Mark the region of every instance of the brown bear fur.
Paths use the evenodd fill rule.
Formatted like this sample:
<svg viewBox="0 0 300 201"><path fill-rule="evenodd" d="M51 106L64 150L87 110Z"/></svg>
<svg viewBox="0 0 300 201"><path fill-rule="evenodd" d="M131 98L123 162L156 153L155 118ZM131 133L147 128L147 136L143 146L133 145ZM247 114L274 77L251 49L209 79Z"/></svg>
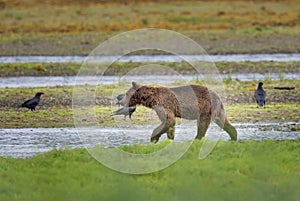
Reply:
<svg viewBox="0 0 300 201"><path fill-rule="evenodd" d="M168 139L174 139L176 117L180 117L186 119L197 119L197 134L196 138L200 139L205 136L205 134L211 121L215 122L228 133L232 140L237 140L237 131L229 122L226 117L226 114L222 102L217 94L206 87L197 85L191 85L173 88L147 86L132 82L132 87L127 91L125 96L120 103L124 106L130 107L138 105L142 105L155 110L161 122L161 124L156 128L154 130L151 137L151 141L157 142L163 133L167 133Z"/></svg>

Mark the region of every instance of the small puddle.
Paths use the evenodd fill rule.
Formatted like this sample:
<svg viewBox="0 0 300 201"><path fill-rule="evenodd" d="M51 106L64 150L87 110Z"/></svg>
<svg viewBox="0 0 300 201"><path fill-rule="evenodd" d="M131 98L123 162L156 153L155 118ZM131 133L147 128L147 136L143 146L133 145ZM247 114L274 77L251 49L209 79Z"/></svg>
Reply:
<svg viewBox="0 0 300 201"><path fill-rule="evenodd" d="M65 147L73 149L74 148L95 147L93 146L100 145L107 148L133 144L149 144L152 129L156 127L154 126L141 126L119 127L100 127L89 132L84 135L79 137L77 128L34 128L12 129L0 129L0 156L6 157L23 158L34 156L34 155ZM300 122L287 122L285 123L239 123L233 125L237 128L239 140L255 140L259 141L266 140L292 140L300 138ZM196 132L196 126L194 121L176 126L175 137L175 141L179 142L194 139ZM229 136L222 130L214 124L212 124L207 133L207 137L211 139L216 139L229 140ZM166 135L162 135L161 140L166 139ZM296 131L291 131L291 127L296 128Z"/></svg>

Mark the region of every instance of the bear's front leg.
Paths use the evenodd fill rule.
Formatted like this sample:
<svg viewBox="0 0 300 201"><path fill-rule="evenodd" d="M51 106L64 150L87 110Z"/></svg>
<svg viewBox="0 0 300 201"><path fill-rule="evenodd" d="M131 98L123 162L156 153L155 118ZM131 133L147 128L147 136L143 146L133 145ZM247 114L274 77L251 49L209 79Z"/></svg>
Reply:
<svg viewBox="0 0 300 201"><path fill-rule="evenodd" d="M158 127L153 130L151 137L151 142L157 143L158 142L160 137L162 134L167 132L168 131L168 127L166 126L166 122L162 122Z"/></svg>
<svg viewBox="0 0 300 201"><path fill-rule="evenodd" d="M207 115L202 115L202 117L199 117L197 120L197 134L196 139L200 139L199 140L203 137L204 137L209 126L211 121L211 119L209 115L205 116Z"/></svg>
<svg viewBox="0 0 300 201"><path fill-rule="evenodd" d="M167 132L167 135L168 139L174 140L174 138L175 126L171 127L170 127Z"/></svg>
<svg viewBox="0 0 300 201"><path fill-rule="evenodd" d="M158 116L161 121L161 123L158 127L154 129L152 134L151 137L151 142L153 142L157 143L159 139L162 134L167 132L168 138L170 139L174 139L174 132L175 128L174 128L176 120L175 121L175 116L173 112L169 110L167 110L162 107L158 107L160 106L153 108L156 112Z"/></svg>

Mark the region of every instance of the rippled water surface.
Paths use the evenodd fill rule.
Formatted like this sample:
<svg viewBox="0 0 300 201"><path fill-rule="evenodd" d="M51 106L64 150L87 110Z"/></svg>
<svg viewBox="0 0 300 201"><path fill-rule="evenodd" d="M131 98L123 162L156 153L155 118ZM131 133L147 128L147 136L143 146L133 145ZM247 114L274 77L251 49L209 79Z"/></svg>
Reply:
<svg viewBox="0 0 300 201"><path fill-rule="evenodd" d="M86 132L80 132L75 128L35 128L13 129L0 129L0 156L21 158L30 157L40 153L47 152L53 149L57 149L65 147L72 148L92 147L98 145L105 147L115 147L123 145L138 144L145 144L149 143L152 130L156 125L151 126L139 126L117 127L108 127L90 128L86 129ZM269 139L274 140L292 140L300 138L300 122L290 122L286 123L244 123L234 124L238 132L238 140L256 140L260 141ZM193 140L196 134L196 122L191 122L176 126L175 137L175 141ZM212 124L209 129L207 135L208 138L215 139L229 140L229 136L214 124ZM291 131L291 127L297 127L296 131ZM166 135L162 135L161 140L166 139Z"/></svg>

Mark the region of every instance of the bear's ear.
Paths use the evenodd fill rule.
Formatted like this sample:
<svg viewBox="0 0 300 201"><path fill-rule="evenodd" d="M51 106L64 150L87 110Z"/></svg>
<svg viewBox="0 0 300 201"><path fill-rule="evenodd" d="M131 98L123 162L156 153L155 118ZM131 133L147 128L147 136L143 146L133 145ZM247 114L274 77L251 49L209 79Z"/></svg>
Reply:
<svg viewBox="0 0 300 201"><path fill-rule="evenodd" d="M136 82L132 82L132 87L136 90L138 90L141 86L142 88L142 85Z"/></svg>

